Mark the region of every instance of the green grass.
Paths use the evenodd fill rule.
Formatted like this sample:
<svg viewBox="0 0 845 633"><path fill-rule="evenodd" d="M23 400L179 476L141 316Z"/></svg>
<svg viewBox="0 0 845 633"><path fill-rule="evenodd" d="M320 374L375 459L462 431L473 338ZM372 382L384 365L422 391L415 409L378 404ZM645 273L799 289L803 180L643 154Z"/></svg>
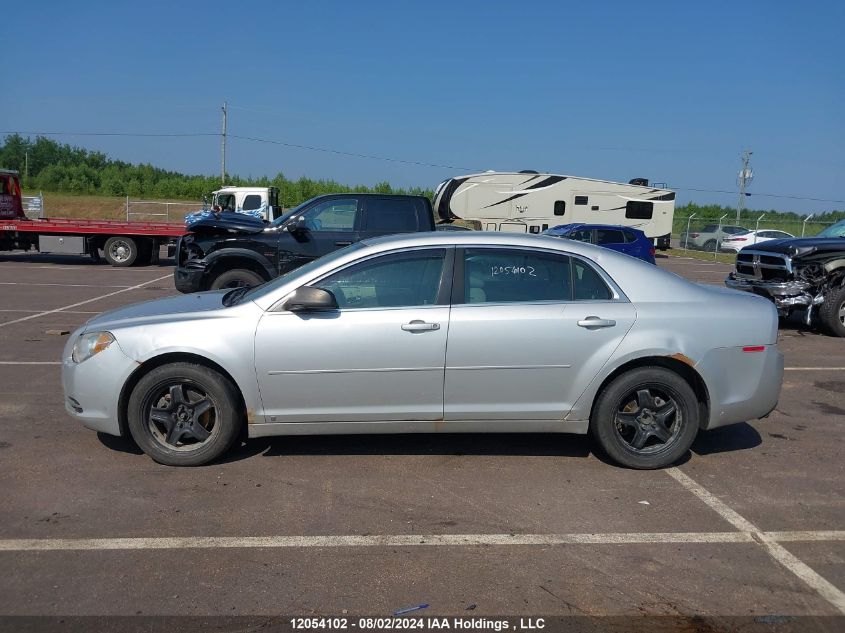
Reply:
<svg viewBox="0 0 845 633"><path fill-rule="evenodd" d="M44 217L51 218L126 220L126 198L95 195L80 195L44 192ZM159 221L182 222L186 214L201 207L201 202L156 200L155 202L174 202L169 208L162 205L134 205L130 208L133 213L130 219L134 221ZM146 214L136 214L136 212L164 213L169 210L169 217ZM23 191L24 196L38 195L38 191Z"/></svg>
<svg viewBox="0 0 845 633"><path fill-rule="evenodd" d="M734 265L737 256L733 253L711 253L689 249L685 251L682 249L673 248L666 251L658 251L669 256L684 257L709 261L714 261Z"/></svg>

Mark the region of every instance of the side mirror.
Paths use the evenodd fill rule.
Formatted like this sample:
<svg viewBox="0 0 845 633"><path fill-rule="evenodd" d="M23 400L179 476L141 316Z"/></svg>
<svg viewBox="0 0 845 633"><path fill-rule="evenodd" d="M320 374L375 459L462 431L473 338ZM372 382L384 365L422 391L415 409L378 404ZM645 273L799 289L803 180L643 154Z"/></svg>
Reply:
<svg viewBox="0 0 845 633"><path fill-rule="evenodd" d="M291 293L284 301L281 307L284 310L295 312L329 311L338 309L338 304L336 298L330 291L320 288L304 286Z"/></svg>

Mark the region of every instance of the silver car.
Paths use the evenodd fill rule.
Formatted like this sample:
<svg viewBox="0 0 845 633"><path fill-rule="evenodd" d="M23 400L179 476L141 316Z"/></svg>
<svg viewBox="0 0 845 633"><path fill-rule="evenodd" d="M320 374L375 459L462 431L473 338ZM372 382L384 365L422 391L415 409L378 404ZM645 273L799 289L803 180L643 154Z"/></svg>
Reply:
<svg viewBox="0 0 845 633"><path fill-rule="evenodd" d="M635 469L668 466L685 454L699 431L761 417L775 407L782 382L783 358L776 347L778 318L773 305L760 297L720 288L702 286L608 249L554 237L476 232L419 234L367 240L317 260L261 286L180 296L133 305L94 318L70 337L62 360L67 412L88 427L107 434L128 435L154 460L169 465L201 465L223 455L246 428L248 437L311 434L494 432L588 433L615 462Z"/></svg>

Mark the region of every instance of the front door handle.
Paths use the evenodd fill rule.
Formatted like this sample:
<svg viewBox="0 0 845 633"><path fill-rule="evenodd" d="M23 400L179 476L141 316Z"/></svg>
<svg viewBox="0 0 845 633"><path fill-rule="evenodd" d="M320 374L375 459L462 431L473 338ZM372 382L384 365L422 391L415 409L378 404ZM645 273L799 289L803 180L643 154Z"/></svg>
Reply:
<svg viewBox="0 0 845 633"><path fill-rule="evenodd" d="M589 316L584 319L577 322L577 326L589 329L594 329L612 327L616 325L616 320L605 319L595 316Z"/></svg>
<svg viewBox="0 0 845 633"><path fill-rule="evenodd" d="M434 331L440 329L440 323L428 323L421 320L413 320L409 323L403 324L401 327L402 330L410 332L417 332Z"/></svg>
<svg viewBox="0 0 845 633"><path fill-rule="evenodd" d="M337 241L336 240L335 245L339 247L343 247L348 246L352 244L352 241Z"/></svg>

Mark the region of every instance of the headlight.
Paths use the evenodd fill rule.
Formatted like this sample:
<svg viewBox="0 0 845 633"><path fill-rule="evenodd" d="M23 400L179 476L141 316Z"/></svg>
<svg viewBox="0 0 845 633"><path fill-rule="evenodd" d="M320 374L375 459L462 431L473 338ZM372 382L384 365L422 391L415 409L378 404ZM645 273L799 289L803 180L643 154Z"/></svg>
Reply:
<svg viewBox="0 0 845 633"><path fill-rule="evenodd" d="M94 332L87 333L79 337L74 345L72 356L72 360L78 364L106 349L115 339L113 335L109 332Z"/></svg>

